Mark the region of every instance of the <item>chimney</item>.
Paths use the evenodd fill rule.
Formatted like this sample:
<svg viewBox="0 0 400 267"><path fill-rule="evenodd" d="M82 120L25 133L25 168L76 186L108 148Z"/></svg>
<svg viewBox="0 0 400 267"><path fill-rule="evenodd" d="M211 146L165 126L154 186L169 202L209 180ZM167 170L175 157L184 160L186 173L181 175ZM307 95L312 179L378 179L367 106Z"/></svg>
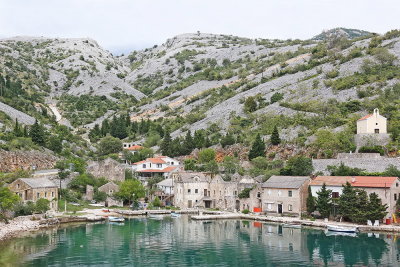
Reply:
<svg viewBox="0 0 400 267"><path fill-rule="evenodd" d="M356 178L353 176L351 180L351 183L355 183L356 182Z"/></svg>

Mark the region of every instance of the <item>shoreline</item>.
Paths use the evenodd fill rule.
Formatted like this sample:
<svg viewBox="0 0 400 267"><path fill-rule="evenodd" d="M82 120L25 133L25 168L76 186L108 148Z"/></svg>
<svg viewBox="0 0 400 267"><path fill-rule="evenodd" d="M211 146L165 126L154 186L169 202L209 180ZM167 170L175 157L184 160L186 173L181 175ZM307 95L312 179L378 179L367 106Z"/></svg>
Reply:
<svg viewBox="0 0 400 267"><path fill-rule="evenodd" d="M126 218L131 218L153 214L167 215L172 213L171 210L149 210L139 211L111 209L110 212L104 212L101 210L83 210L86 212L81 215L66 215L47 219L37 215L21 216L9 221L10 224L0 223L0 241L6 241L15 238L24 233L35 232L41 230L68 224L73 223L85 223L105 221L107 216L122 216ZM326 229L327 225L350 226L356 226L360 232L381 232L400 233L400 226L390 225L371 226L355 224L346 222L338 222L330 221L326 222L322 220L306 220L295 217L283 217L265 216L253 214L246 214L230 212L199 210L180 210L175 212L181 214L186 214L190 215L191 220L203 221L224 220L250 220L262 222L281 223L292 223L322 229Z"/></svg>

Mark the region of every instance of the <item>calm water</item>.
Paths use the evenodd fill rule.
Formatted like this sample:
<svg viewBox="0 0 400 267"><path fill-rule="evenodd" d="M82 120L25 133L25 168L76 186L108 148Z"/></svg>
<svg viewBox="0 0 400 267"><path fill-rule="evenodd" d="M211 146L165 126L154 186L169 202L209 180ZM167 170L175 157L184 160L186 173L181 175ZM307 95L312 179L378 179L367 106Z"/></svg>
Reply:
<svg viewBox="0 0 400 267"><path fill-rule="evenodd" d="M0 245L0 266L192 266L350 266L400 266L399 253L400 242L393 236L384 234L376 235L360 234L356 236L331 236L320 230L283 228L279 225L245 221L217 221L208 223L193 221L185 216L177 219L167 218L161 221L149 219L129 219L122 225L112 225L105 223L72 226L63 228L48 230L9 241Z"/></svg>

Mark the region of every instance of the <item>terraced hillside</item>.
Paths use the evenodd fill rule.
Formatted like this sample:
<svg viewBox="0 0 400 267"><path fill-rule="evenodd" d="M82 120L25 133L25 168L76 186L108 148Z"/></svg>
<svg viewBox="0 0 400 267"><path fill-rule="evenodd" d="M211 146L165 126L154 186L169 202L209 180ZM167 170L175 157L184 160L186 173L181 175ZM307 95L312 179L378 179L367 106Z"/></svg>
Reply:
<svg viewBox="0 0 400 267"><path fill-rule="evenodd" d="M285 143L301 147L312 146L321 151L344 151L352 149L352 136L357 118L376 107L380 108L382 114L389 118L389 129L392 133L393 146L397 147L398 132L397 127L400 123L400 113L398 113L400 68L400 31L391 31L381 36L363 31L340 28L325 32L309 40L284 40L250 39L233 36L201 33L179 35L167 40L164 44L118 57L101 48L95 41L88 39L56 39L19 37L0 41L0 69L4 76L19 84L28 102L21 103L15 102L16 96L0 96L1 101L32 116L42 119L43 109L57 116L53 119L78 128L86 125L95 131L78 130L78 134L89 135L94 143L105 133L99 129L104 119L111 121L113 116L129 116L131 120L138 123L148 119L155 122L146 131L134 130L118 135L123 139L145 142L150 146L159 146L166 128L170 130L173 138L185 135L188 131L201 131L210 138L210 145L219 144L226 136L248 147L258 132L267 140L275 127L279 129L280 136Z"/></svg>

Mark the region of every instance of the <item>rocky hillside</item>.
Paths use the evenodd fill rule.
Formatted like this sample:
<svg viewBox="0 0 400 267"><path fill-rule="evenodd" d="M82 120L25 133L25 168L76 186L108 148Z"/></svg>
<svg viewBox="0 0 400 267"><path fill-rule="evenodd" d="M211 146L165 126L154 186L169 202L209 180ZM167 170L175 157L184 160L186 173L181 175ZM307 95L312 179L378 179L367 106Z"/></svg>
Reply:
<svg viewBox="0 0 400 267"><path fill-rule="evenodd" d="M257 131L267 138L276 125L279 129L281 138L287 142L302 145L314 143L318 137L318 131L327 128L337 134L354 131L354 120L359 116L371 111L375 106L381 108L384 116L396 118L395 103L389 105L387 99L400 99L397 90L392 89L400 80L400 32L395 30L381 36L358 30L339 28L321 34L309 40L284 40L250 39L233 36L201 33L179 35L167 40L164 44L118 57L101 48L95 41L88 39L55 39L22 37L0 40L0 71L19 83L31 98L34 109L19 105L0 96L1 101L32 116L40 107L57 116L53 119L75 127L92 127L115 114L130 114L132 121L165 119L160 123L171 128L173 137L182 135L188 130L206 129L214 134L232 133L242 143L249 144ZM145 141L146 136L134 135L129 138ZM6 116L0 116L0 123L4 123ZM391 120L390 128L396 124L397 120Z"/></svg>

